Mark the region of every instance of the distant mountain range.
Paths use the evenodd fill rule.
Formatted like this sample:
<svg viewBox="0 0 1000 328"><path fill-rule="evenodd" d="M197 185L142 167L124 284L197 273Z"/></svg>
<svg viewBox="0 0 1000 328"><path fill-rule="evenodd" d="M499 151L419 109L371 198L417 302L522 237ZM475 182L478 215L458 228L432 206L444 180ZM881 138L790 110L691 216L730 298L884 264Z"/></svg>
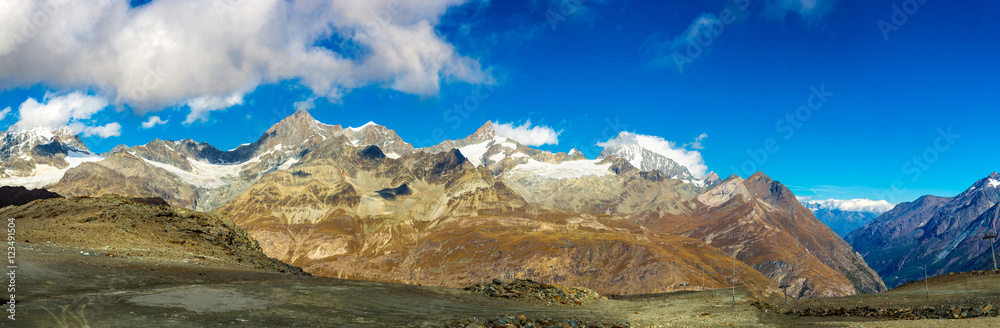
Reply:
<svg viewBox="0 0 1000 328"><path fill-rule="evenodd" d="M15 149L0 162L7 174L0 184L44 186L64 196L96 196L115 193L127 197L159 197L176 207L224 213L256 239L266 254L319 275L397 282L462 286L504 274L586 287L605 293L640 293L677 290L681 282L699 283L703 273L707 287L724 287L734 278L761 294L778 292L777 284L789 284L792 296L810 298L886 290L881 279L850 246L798 202L790 190L760 172L745 180L734 176L723 181L714 173L694 177L688 168L623 133L593 160L576 151L554 153L531 148L497 134L489 121L468 137L417 150L388 128L372 123L354 129L320 123L302 110L275 125L255 142L226 151L191 140L171 141L155 140L142 146L120 146L98 157L70 136L35 135L6 137L5 149ZM735 274L731 263L734 255L739 260ZM27 165L17 159L29 151Z"/></svg>
<svg viewBox="0 0 1000 328"><path fill-rule="evenodd" d="M987 234L996 234L1000 212L1000 175L995 172L974 183L969 189L954 197L923 196L912 202L901 203L863 227L851 233L845 238L883 278L888 286L896 286L905 282L924 278L924 268L932 275L973 270L992 269L989 241L982 238Z"/></svg>
<svg viewBox="0 0 1000 328"><path fill-rule="evenodd" d="M842 237L846 237L851 232L863 226L874 219L879 215L892 209L895 206L883 200L875 201L867 199L857 199L845 200L829 199L827 200L807 200L803 201L803 205L814 213L819 220L830 227L833 231Z"/></svg>

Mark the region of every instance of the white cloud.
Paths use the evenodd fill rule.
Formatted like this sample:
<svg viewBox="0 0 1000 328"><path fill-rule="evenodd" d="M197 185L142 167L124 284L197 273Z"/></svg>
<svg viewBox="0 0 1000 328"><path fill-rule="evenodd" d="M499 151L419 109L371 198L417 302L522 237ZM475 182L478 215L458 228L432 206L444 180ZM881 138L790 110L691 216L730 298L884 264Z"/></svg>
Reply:
<svg viewBox="0 0 1000 328"><path fill-rule="evenodd" d="M697 137L696 138L694 142L687 144L683 144L685 148L689 147L693 149L704 149L704 147L701 142L706 138L708 137L707 133L703 133Z"/></svg>
<svg viewBox="0 0 1000 328"><path fill-rule="evenodd" d="M46 94L41 103L33 98L29 98L18 107L19 121L10 127L13 131L24 130L36 127L41 127L49 129L57 129L69 126L75 133L84 133L86 137L95 135L105 137L120 135L120 125L116 123L110 123L104 126L89 126L83 121L89 121L94 114L108 107L108 102L103 98L96 96L91 96L78 92L58 96L51 94Z"/></svg>
<svg viewBox="0 0 1000 328"><path fill-rule="evenodd" d="M225 109L237 105L243 105L243 93L237 93L227 97L206 96L193 99L187 103L191 111L183 123L186 124L190 124L196 121L206 121L209 113L213 111Z"/></svg>
<svg viewBox="0 0 1000 328"><path fill-rule="evenodd" d="M844 200L838 199L816 200L811 200L810 196L797 199L812 210L820 209L835 210L855 212L867 212L879 214L886 212L892 209L895 205L883 200L859 199L852 199Z"/></svg>
<svg viewBox="0 0 1000 328"><path fill-rule="evenodd" d="M260 85L292 80L298 81L317 95L335 100L351 89L374 85L423 96L436 95L443 81L474 83L492 83L493 79L476 59L461 55L435 28L447 11L472 0L264 0L252 1L159 0L131 9L127 0L23 0L0 2L0 30L13 33L0 33L0 88L43 85L57 89L97 89L115 104L129 104L142 113L178 105L189 105L193 111L184 122L202 121L209 112L240 103L233 100L234 95L243 95ZM342 45L335 51L315 45L330 42Z"/></svg>
<svg viewBox="0 0 1000 328"><path fill-rule="evenodd" d="M522 126L514 126L513 123L500 124L495 122L492 123L497 136L511 139L521 144L529 146L540 146L548 144L558 145L558 137L559 133L547 126L536 126L532 127L531 122L527 121Z"/></svg>
<svg viewBox="0 0 1000 328"><path fill-rule="evenodd" d="M102 138L106 138L120 136L121 125L116 122L109 123L103 126L87 126L82 123L76 122L69 125L72 130L82 134L85 137L98 136Z"/></svg>
<svg viewBox="0 0 1000 328"><path fill-rule="evenodd" d="M158 125L164 124L168 124L169 120L163 120L158 116L152 116L144 122L141 125L143 129L149 129Z"/></svg>
<svg viewBox="0 0 1000 328"><path fill-rule="evenodd" d="M2 121L11 111L11 107L8 107L3 110L0 110L0 121Z"/></svg>
<svg viewBox="0 0 1000 328"><path fill-rule="evenodd" d="M707 174L708 170L701 153L696 150L691 150L685 149L683 145L679 146L674 142L669 141L657 136L644 135L627 132L621 132L618 137L605 142L598 143L598 146L607 148L620 145L637 144L643 148L670 159L679 164L687 168L690 173L696 177L701 177Z"/></svg>
<svg viewBox="0 0 1000 328"><path fill-rule="evenodd" d="M311 110L315 108L314 98L310 98L305 100L297 102L294 103L294 107L296 111L304 110L306 111Z"/></svg>

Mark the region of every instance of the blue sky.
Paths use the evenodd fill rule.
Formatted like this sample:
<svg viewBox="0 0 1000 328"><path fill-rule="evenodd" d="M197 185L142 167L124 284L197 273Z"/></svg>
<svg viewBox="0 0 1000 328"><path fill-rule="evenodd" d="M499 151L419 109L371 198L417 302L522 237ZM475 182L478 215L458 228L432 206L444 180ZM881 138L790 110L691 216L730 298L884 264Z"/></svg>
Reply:
<svg viewBox="0 0 1000 328"><path fill-rule="evenodd" d="M196 83L215 71L166 69L164 74L179 74L181 83L149 89L163 97L129 98L119 72L105 79L91 59L60 72L36 73L30 65L58 65L66 60L48 62L31 58L46 34L30 40L20 53L0 53L0 109L12 108L0 122L0 129L18 122L18 108L30 97L38 100L76 92L107 99L107 109L69 120L96 126L117 122L122 127L118 136L84 138L89 148L100 153L120 144L141 145L155 138L204 140L224 150L255 140L271 125L304 104L317 119L326 123L357 127L371 120L396 130L404 139L420 147L467 136L487 121L549 127L558 133L558 143L538 147L557 152L577 148L592 159L601 151L597 144L625 131L658 136L684 147L706 133L698 152L709 169L724 177L734 173L746 177L758 169L789 186L797 195L823 198L867 198L906 202L924 194L955 195L1000 166L1000 152L995 151L1000 68L1000 23L991 14L1000 11L996 0L970 3L842 0L552 1L529 1L440 1L391 22L405 26L426 19L433 30L407 35L438 41L447 47L416 48L446 59L433 65L432 79L406 69L380 71L381 66L355 65L350 73L326 79L305 69L268 76L279 64L265 63L249 77L220 69L220 83ZM379 50L339 25L341 15L333 17L331 31L306 40L340 58L379 61ZM175 13L161 1L131 3L138 8L117 8L125 17L142 10ZM213 107L195 118L191 99L202 95L201 90ZM813 89L826 91L826 101L811 99L815 109L799 110L809 104ZM218 61L252 61L230 49ZM140 125L154 115L169 123L145 129ZM700 36L704 45L699 53L687 50ZM303 23L285 31L314 33ZM92 79L69 76L71 71L91 73ZM225 102L228 92L236 92L240 101ZM680 70L674 53L687 56ZM247 80L229 87L233 75ZM471 108L459 115L454 106ZM329 76L330 67L314 69ZM56 16L79 10L55 11ZM793 125L786 117L798 115Z"/></svg>

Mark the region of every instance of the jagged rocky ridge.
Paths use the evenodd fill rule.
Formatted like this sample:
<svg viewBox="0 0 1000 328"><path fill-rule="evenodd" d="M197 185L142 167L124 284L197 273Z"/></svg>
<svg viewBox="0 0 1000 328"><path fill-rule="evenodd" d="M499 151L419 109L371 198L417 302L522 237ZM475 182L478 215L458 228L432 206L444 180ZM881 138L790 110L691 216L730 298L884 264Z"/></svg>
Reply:
<svg viewBox="0 0 1000 328"><path fill-rule="evenodd" d="M415 150L392 131L374 124L348 129L319 123L305 112L298 112L273 127L256 142L223 152L203 142L155 140L144 146L119 147L104 160L72 168L53 189L70 196L118 193L131 197L161 197L173 205L191 209L224 211L259 241L267 254L323 275L390 281L460 286L515 269L524 278L545 278L547 282L582 285L601 291L621 294L677 289L677 284L706 271L709 286L721 286L732 276L728 245L719 240L744 241L755 236L734 229L733 215L759 216L761 211L746 208L775 206L766 201L748 201L718 208L700 200L723 184L713 172L698 180L680 180L657 167L646 171L609 151L600 159L587 159L578 151L555 153L538 150L498 136L489 122L467 138ZM804 209L784 225L767 222L748 230L757 233L786 229L795 251L760 262L739 251L737 257L754 267L739 265L737 277L760 293L772 292L777 283L789 279L797 281L796 296L809 297L878 291L882 281L865 275L865 262L855 263L849 246L828 251L819 243L797 241L817 238L808 231L792 229L802 221L809 227L816 219ZM788 269L796 253L816 253L808 269ZM816 283L817 277L830 278L831 284ZM702 230L683 230L680 221L687 227L702 226ZM771 250L788 245L776 244L764 247ZM822 233L819 240L835 241ZM768 197L763 192L748 199Z"/></svg>

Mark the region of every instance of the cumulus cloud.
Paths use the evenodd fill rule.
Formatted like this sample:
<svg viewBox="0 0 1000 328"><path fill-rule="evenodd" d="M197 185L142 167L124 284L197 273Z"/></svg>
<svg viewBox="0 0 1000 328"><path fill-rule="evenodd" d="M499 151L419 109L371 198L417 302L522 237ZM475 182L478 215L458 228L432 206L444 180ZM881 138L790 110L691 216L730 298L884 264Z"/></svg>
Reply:
<svg viewBox="0 0 1000 328"><path fill-rule="evenodd" d="M512 123L500 124L493 121L492 125L497 136L511 139L521 144L529 146L540 146L548 144L558 145L558 137L559 133L547 126L532 126L529 120L522 125L516 126Z"/></svg>
<svg viewBox="0 0 1000 328"><path fill-rule="evenodd" d="M8 107L3 110L0 110L0 121L2 121L11 111L11 107Z"/></svg>
<svg viewBox="0 0 1000 328"><path fill-rule="evenodd" d="M812 210L824 209L829 210L836 210L854 212L867 212L879 214L886 212L892 209L895 205L883 200L859 199L849 199L845 200L839 199L815 200L811 200L811 197L803 197L798 200Z"/></svg>
<svg viewBox="0 0 1000 328"><path fill-rule="evenodd" d="M38 127L53 129L68 127L75 133L82 133L85 137L98 136L105 138L120 135L121 125L116 122L109 123L102 126L87 125L93 115L107 108L109 104L104 98L97 96L92 96L77 92L63 95L46 94L41 103L33 98L29 98L20 105L18 110L19 120L11 126L11 130L17 131Z"/></svg>
<svg viewBox="0 0 1000 328"><path fill-rule="evenodd" d="M260 85L295 80L317 95L335 100L352 89L373 85L424 96L435 95L443 82L492 83L492 78L476 59L462 55L435 30L441 18L450 8L461 6L470 0L338 0L320 1L298 0L220 1L188 0L157 0L132 9L128 0L24 0L0 2L0 88L41 85L61 89L82 89L101 90L101 95L115 103L131 105L141 113L179 105L192 108L186 123L202 120L211 112L242 103L242 97ZM316 44L337 44L334 50Z"/></svg>
<svg viewBox="0 0 1000 328"><path fill-rule="evenodd" d="M203 121L207 120L208 114L212 111L222 110L233 106L243 104L243 93L236 93L230 96L226 97L205 96L196 98L188 102L191 111L187 116L183 124L190 124L196 121Z"/></svg>
<svg viewBox="0 0 1000 328"><path fill-rule="evenodd" d="M72 130L81 134L85 137L98 136L102 138L106 138L120 136L121 125L116 122L109 123L103 126L87 126L82 123L76 122L69 125Z"/></svg>
<svg viewBox="0 0 1000 328"><path fill-rule="evenodd" d="M149 129L158 125L166 124L170 121L168 120L163 120L158 116L150 116L145 122L141 123L142 128L145 129Z"/></svg>
<svg viewBox="0 0 1000 328"><path fill-rule="evenodd" d="M614 139L604 142L598 143L598 146L607 148L622 145L626 145L637 144L643 148L670 159L679 164L687 168L690 173L696 177L701 177L707 174L708 170L701 153L696 150L687 150L684 145L679 146L675 143L658 136L643 135L629 132L622 132Z"/></svg>

